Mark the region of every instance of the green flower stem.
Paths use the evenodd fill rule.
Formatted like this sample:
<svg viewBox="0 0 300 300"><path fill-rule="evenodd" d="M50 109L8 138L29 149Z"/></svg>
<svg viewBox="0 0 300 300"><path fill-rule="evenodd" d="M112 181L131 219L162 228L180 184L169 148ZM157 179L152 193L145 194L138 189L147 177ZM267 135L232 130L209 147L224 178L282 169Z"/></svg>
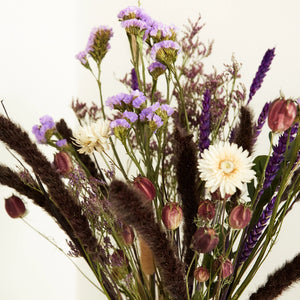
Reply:
<svg viewBox="0 0 300 300"><path fill-rule="evenodd" d="M172 65L171 69L170 69L174 76L175 81L179 92L179 97L180 101L181 109L179 112L179 115L183 114L181 113L183 112L185 120L185 123L186 129L188 132L190 131L188 117L186 108L184 99L183 92L178 76L174 65L173 67Z"/></svg>
<svg viewBox="0 0 300 300"><path fill-rule="evenodd" d="M189 284L188 280L189 278L189 274L191 270L192 264L193 266L195 259L196 261L196 257L199 255L196 253L194 253L194 255L187 271L186 276L186 281L185 279L186 287L186 291L188 300L192 299L190 297L189 288Z"/></svg>

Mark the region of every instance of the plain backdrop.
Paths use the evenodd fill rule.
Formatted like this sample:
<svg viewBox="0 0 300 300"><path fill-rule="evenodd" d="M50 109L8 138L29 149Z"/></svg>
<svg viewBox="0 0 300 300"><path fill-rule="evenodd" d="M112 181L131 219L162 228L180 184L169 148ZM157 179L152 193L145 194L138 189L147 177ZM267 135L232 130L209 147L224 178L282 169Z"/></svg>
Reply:
<svg viewBox="0 0 300 300"><path fill-rule="evenodd" d="M104 98L123 91L118 79L131 69L128 46L125 34L116 17L119 11L129 5L137 5L137 1L67 0L38 1L34 0L2 0L0 4L0 98L4 103L10 117L29 131L42 115L49 114L57 120L63 116L72 128L76 123L70 107L72 98L78 98L87 102L98 101L97 87L91 75L75 60L74 55L84 49L91 29L99 25L110 25L114 31L114 36L111 42L111 49L103 63L103 88ZM156 20L182 28L189 18L195 20L200 13L205 26L201 33L203 41L215 40L212 56L208 60L208 69L213 65L221 72L224 63L229 63L233 53L238 61L243 64L241 73L244 83L249 90L252 79L265 52L269 48L276 47L276 56L262 87L254 98L251 105L258 115L265 101L275 100L281 90L286 96L299 97L299 85L300 57L299 53L300 35L299 1L295 0L248 0L187 0L183 1L157 0L148 1L142 0L142 7ZM9 219L4 210L4 198L11 195L11 190L0 187L0 300L58 300L105 299L77 270L64 254L19 220ZM285 221L277 242L271 254L241 299L246 299L265 279L270 272L298 253L300 248L299 229L299 220L300 206L296 205ZM65 249L65 237L48 217L26 200L28 211L27 220L49 238ZM4 146L0 144L0 161L12 167L18 164L7 151ZM296 285L278 299L292 300L297 299L300 292L300 285ZM268 146L267 139L262 138L258 151L265 152ZM84 269L84 264L78 262Z"/></svg>

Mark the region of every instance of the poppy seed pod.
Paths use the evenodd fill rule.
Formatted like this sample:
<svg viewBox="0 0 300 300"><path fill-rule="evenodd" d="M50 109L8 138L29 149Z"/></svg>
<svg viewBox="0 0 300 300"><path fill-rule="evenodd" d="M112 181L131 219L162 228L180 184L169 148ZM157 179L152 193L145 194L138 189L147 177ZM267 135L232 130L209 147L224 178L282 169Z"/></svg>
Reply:
<svg viewBox="0 0 300 300"><path fill-rule="evenodd" d="M213 265L213 268L216 272L220 267L220 274L222 278L223 279L224 279L230 276L233 272L233 266L230 260L228 259L224 259L223 257L219 257L218 260L215 261Z"/></svg>
<svg viewBox="0 0 300 300"><path fill-rule="evenodd" d="M59 152L55 154L54 159L54 164L58 173L62 175L66 175L70 173L72 171L73 167L72 160L69 154L65 152Z"/></svg>
<svg viewBox="0 0 300 300"><path fill-rule="evenodd" d="M152 182L147 178L139 175L139 176L134 179L133 183L134 187L135 187L141 191L145 196L147 200L151 201L154 200L154 199L156 195L156 191L154 186Z"/></svg>
<svg viewBox="0 0 300 300"><path fill-rule="evenodd" d="M199 267L195 269L194 274L194 278L199 282L204 282L208 280L210 276L210 275L208 271L205 267Z"/></svg>
<svg viewBox="0 0 300 300"><path fill-rule="evenodd" d="M8 214L11 218L16 218L23 217L26 211L25 205L24 204L22 200L18 197L13 195L14 196L8 197L10 198L5 199L5 209Z"/></svg>
<svg viewBox="0 0 300 300"><path fill-rule="evenodd" d="M166 228L170 230L173 230L179 227L180 223L181 225L182 217L183 213L181 208L178 203L176 203L170 202L165 205L162 210L162 220Z"/></svg>
<svg viewBox="0 0 300 300"><path fill-rule="evenodd" d="M215 215L215 205L212 201L208 200L201 200L199 205L197 213L200 218L206 221L213 219L213 218Z"/></svg>
<svg viewBox="0 0 300 300"><path fill-rule="evenodd" d="M194 250L200 253L205 253L209 252L214 249L217 245L219 241L219 238L217 234L214 229L205 227L199 227L195 233L192 238L191 247Z"/></svg>
<svg viewBox="0 0 300 300"><path fill-rule="evenodd" d="M249 223L251 219L252 215L252 210L251 212L250 208L246 207L243 205L236 205L238 206L234 207L229 216L229 225L234 229L242 229L246 227Z"/></svg>
<svg viewBox="0 0 300 300"><path fill-rule="evenodd" d="M298 109L297 106L298 106L296 102L292 100L286 100L283 98L278 98L272 102L269 109L268 120L268 125L270 129L274 132L282 132L286 130L292 126L297 116Z"/></svg>

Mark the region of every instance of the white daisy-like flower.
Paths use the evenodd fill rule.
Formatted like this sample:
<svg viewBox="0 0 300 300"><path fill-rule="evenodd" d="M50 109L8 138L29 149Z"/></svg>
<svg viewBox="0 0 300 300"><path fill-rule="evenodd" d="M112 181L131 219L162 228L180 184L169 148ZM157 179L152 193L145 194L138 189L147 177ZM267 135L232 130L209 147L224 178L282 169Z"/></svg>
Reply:
<svg viewBox="0 0 300 300"><path fill-rule="evenodd" d="M77 145L81 147L78 151L79 153L90 154L95 150L101 153L103 151L109 149L109 139L111 130L110 127L110 122L106 120L100 120L96 122L79 128L74 134L74 139Z"/></svg>
<svg viewBox="0 0 300 300"><path fill-rule="evenodd" d="M200 176L203 181L205 181L205 186L209 192L214 193L218 188L220 191L222 199L226 195L233 195L236 191L237 188L243 191L244 183L250 182L255 176L255 172L250 168L253 166L252 159L249 155L248 151L234 144L230 144L229 142L219 142L218 144L212 145L207 149L204 150L202 157L199 163Z"/></svg>

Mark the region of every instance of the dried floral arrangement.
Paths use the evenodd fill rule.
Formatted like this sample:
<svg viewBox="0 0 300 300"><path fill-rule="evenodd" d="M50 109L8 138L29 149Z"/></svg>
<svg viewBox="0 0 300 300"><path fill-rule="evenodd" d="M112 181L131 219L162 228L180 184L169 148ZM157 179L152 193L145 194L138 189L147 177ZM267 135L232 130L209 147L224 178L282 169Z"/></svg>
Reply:
<svg viewBox="0 0 300 300"><path fill-rule="evenodd" d="M281 96L265 104L258 120L254 120L250 102L260 87L275 55L275 49L267 49L248 92L240 80L240 65L234 58L223 72L205 73L204 60L211 54L212 44L205 45L197 36L202 28L201 19L191 22L181 36L177 28L155 21L140 8L131 6L124 9L117 15L128 38L131 53L132 71L121 80L128 90L103 100L101 78L101 63L110 47L109 42L113 35L112 28L101 26L93 29L85 49L76 56L82 66L92 74L99 88L100 104L90 106L78 99L73 101L72 106L80 125L79 129L71 130L63 119L55 121L49 116L40 117L40 124L32 127L37 143L33 142L27 133L7 117L0 115L0 140L17 154L22 171L17 172L4 165L0 164L0 183L14 189L18 194L5 199L5 209L12 218L26 218L26 208L22 200L23 194L48 213L69 237L70 256L84 258L94 274L100 291L110 299L238 299L263 263L275 242L285 217L299 199L299 162L300 136L298 128L299 116L299 101ZM299 255L269 277L267 283L251 295L250 299L273 299L300 278L300 264ZM266 120L270 130L266 154L254 157L254 149ZM36 144L43 144L53 148L54 162L49 161Z"/></svg>

